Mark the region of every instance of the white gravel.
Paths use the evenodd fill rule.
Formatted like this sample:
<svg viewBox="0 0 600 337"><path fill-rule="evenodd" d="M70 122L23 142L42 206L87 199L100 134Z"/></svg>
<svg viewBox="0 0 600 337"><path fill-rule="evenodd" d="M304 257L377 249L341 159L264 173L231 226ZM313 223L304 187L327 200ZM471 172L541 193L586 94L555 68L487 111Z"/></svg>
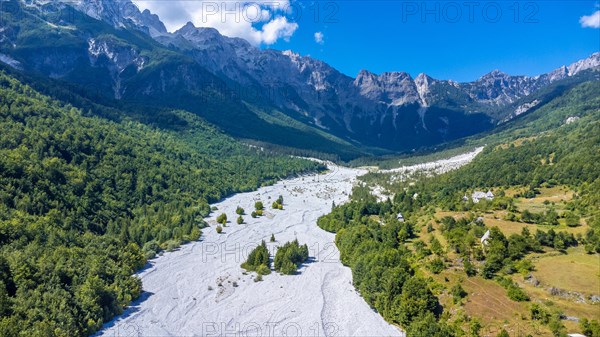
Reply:
<svg viewBox="0 0 600 337"><path fill-rule="evenodd" d="M330 165L331 173L283 181L273 186L262 188L254 192L238 194L217 204L218 210L207 220L212 226L203 230L201 241L186 245L176 252L168 253L151 261L149 267L138 274L143 280L144 295L121 315L106 325L99 336L315 336L404 336L400 330L384 321L382 317L369 307L352 285L351 270L340 263L339 252L334 243L334 235L321 230L316 224L317 218L331 210L332 201L338 204L347 200L356 177L367 172ZM286 276L274 272L264 277L262 282L253 282L254 273L245 274L240 265L252 249L265 239L273 257L275 247L296 238L309 246L310 261L301 267L298 275ZM215 232L214 218L223 212L227 213L230 222L221 235ZM249 215L258 199L263 201L266 208L265 216L253 220ZM246 209L245 223L237 226L235 210L238 205ZM271 203L281 194L284 198L284 210L271 210ZM272 233L277 241L273 244L268 242Z"/></svg>
<svg viewBox="0 0 600 337"><path fill-rule="evenodd" d="M478 147L472 151L449 158L415 165L405 166L388 170L378 170L379 173L398 173L400 176L395 176L396 180L398 178L402 179L415 173L442 174L459 168L471 162L477 155L483 151L484 147Z"/></svg>

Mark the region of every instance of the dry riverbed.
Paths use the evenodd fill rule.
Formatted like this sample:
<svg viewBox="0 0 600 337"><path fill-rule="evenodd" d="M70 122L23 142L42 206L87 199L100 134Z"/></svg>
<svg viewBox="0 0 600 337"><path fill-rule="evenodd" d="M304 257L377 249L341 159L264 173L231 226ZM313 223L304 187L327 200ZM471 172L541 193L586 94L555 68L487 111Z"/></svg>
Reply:
<svg viewBox="0 0 600 337"><path fill-rule="evenodd" d="M99 336L346 336L403 336L400 330L384 321L380 315L372 310L353 287L351 271L339 262L339 252L334 243L334 235L321 230L316 224L318 217L330 212L333 201L337 204L346 202L357 177L367 171L330 165L330 173L282 181L273 186L265 187L254 192L237 194L215 205L218 209L207 221L211 226L204 229L201 240L184 246L177 251L165 254L151 261L149 266L138 274L143 282L144 292L141 299L132 304L122 315L105 325ZM240 266L252 249L265 239L273 257L277 246L294 239L309 246L310 256L297 275L287 276L273 272L258 283L254 281L255 273L245 273ZM215 232L215 217L225 212L230 222L220 235ZM254 208L254 202L261 200L265 205L265 215L254 220L249 214ZM237 205L245 209L244 224L237 225L235 212ZM284 199L284 210L271 210L270 205L281 195ZM275 234L276 242L270 243L271 234Z"/></svg>

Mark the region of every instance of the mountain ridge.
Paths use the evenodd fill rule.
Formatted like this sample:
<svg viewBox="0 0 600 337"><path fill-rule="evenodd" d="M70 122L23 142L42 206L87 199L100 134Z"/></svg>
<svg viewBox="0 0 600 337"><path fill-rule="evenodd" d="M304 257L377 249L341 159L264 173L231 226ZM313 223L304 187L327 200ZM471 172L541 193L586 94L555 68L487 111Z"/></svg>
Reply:
<svg viewBox="0 0 600 337"><path fill-rule="evenodd" d="M265 112L277 111L303 123L350 142L395 151L405 151L435 145L488 130L527 111L525 106L518 113L506 112L506 107L551 84L600 65L600 53L537 76L512 76L495 69L474 81L461 83L433 78L423 73L414 77L404 72L385 72L378 75L363 69L355 78L346 75L323 61L288 50L259 49L243 39L226 37L213 28L196 27L191 21L173 33L168 33L159 17L147 10L139 11L131 1L96 0L71 2L32 0L25 8L44 14L52 6L71 7L99 23L47 15L48 28L32 28L41 34L40 40L64 43L69 47L53 51L54 43L41 47L24 38L21 25L8 26L0 32L0 45L11 51L0 56L0 61L30 71L42 72L54 78L95 86L110 89L115 100L145 102L159 99L164 106L196 110L197 115L206 116L207 109L198 108L195 102L213 98L224 99L243 111L247 102ZM214 115L207 119L227 129L231 127ZM98 22L110 25L112 31ZM25 0L10 0L21 4ZM214 95L215 85L220 95ZM236 136L247 137L243 132Z"/></svg>

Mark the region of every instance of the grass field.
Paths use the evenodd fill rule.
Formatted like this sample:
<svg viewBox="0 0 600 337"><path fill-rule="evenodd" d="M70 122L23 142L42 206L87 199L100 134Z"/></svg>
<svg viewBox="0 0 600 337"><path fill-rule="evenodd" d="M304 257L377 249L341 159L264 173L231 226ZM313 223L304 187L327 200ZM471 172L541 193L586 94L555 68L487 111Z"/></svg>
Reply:
<svg viewBox="0 0 600 337"><path fill-rule="evenodd" d="M518 198L515 204L520 211L527 210L531 212L540 213L545 211L552 206L560 215L565 209L566 202L573 198L573 191L570 191L566 186L557 186L550 188L539 188L540 194L533 198Z"/></svg>
<svg viewBox="0 0 600 337"><path fill-rule="evenodd" d="M477 317L484 327L481 332L481 336L495 336L502 327L507 330L511 336L552 336L549 328L531 320L529 310L532 303L538 303L551 312L559 312L566 316L581 318L596 319L600 318L600 303L592 304L589 300L589 295L600 295L600 254L586 255L582 246L569 248L565 254L548 247L545 253L534 253L527 256L534 264L535 269L531 274L541 283L537 286L526 281L523 275L515 274L510 277L532 298L530 302L516 302L509 299L505 290L496 281L475 277L467 278L461 267L451 267L436 276L425 270L426 276L430 276L447 290L438 294L444 308L450 312L452 317L459 316L461 312L470 317ZM547 231L551 229L576 234L584 234L589 228L583 219L581 227L567 227L561 218L559 226L540 225L504 220L508 212L503 210L474 213L483 217L485 225L489 227L497 227L507 236L520 233L526 226L532 234L537 230ZM573 197L573 192L566 187L559 186L550 188L541 188L540 193L533 199L517 198L515 204L521 212L526 209L532 212L541 213L552 207L560 214L566 209L566 205ZM445 247L446 241L439 231L439 224L424 218L419 236L428 243L431 236L436 236ZM462 306L454 304L451 297L447 292L458 281L468 294ZM457 218L469 216L469 212L438 211L434 214L433 219L439 220L446 216ZM568 333L581 333L578 322L563 320ZM557 288L569 293L553 296L548 290L553 287ZM514 188L506 191L506 195L512 196L525 190ZM448 260L455 264L457 255L448 251ZM432 223L435 230L432 234L425 231L428 222ZM583 302L577 293L583 294Z"/></svg>
<svg viewBox="0 0 600 337"><path fill-rule="evenodd" d="M509 299L506 294L506 290L493 280L486 280L479 276L467 278L461 269L450 268L437 275L425 272L426 276L430 276L446 289L437 294L443 307L450 313L453 318L464 316L479 320L482 328L479 336L496 336L503 328L512 336L525 336L529 334L533 336L552 336L548 328L530 320L529 311L530 302L516 302ZM461 304L454 304L452 297L446 292L458 282L468 294ZM463 328L468 329L469 323L465 322Z"/></svg>
<svg viewBox="0 0 600 337"><path fill-rule="evenodd" d="M536 137L538 136L532 136L530 137L526 137L517 139L509 143L502 144L497 146L496 148L508 149L511 145L514 145L516 147L523 145L523 143L527 141L528 142L533 141L538 138Z"/></svg>
<svg viewBox="0 0 600 337"><path fill-rule="evenodd" d="M487 226L492 227L497 226L507 237L511 234L520 234L523 228L527 227L532 234L537 230L547 231L551 229L557 232L562 231L569 233L575 234L581 233L582 235L587 231L587 226L569 227L563 224L556 226L529 224L519 222L509 221L502 219L502 215L499 211L498 213L488 214L484 215L484 221Z"/></svg>
<svg viewBox="0 0 600 337"><path fill-rule="evenodd" d="M589 294L600 295L600 256L596 254L591 255L584 252L582 247L577 247L568 249L568 254L564 255L558 255L536 259L534 264L536 269L533 273L541 283L547 285L570 291L574 291Z"/></svg>

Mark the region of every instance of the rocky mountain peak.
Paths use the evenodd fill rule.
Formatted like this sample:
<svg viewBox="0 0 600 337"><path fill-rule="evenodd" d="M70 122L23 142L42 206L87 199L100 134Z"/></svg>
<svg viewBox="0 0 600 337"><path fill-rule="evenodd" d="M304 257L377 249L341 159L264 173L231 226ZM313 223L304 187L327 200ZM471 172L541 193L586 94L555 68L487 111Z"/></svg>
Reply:
<svg viewBox="0 0 600 337"><path fill-rule="evenodd" d="M187 22L187 23L174 33L177 34L183 35L188 34L193 32L197 29L195 25L190 21Z"/></svg>
<svg viewBox="0 0 600 337"><path fill-rule="evenodd" d="M415 77L415 82L423 83L424 82L428 82L433 80L434 79L424 73L421 73L416 76L418 77Z"/></svg>
<svg viewBox="0 0 600 337"><path fill-rule="evenodd" d="M153 37L168 34L168 32L164 24L157 15L152 13L146 8L139 16L134 16L130 18L140 26L147 27L149 35Z"/></svg>
<svg viewBox="0 0 600 337"><path fill-rule="evenodd" d="M503 72L498 69L494 69L494 70L484 75L479 79L481 80L485 80L503 78L508 77L509 75Z"/></svg>
<svg viewBox="0 0 600 337"><path fill-rule="evenodd" d="M572 64L567 67L570 77L582 71L600 66L600 52L596 52L589 57L585 59L580 60Z"/></svg>
<svg viewBox="0 0 600 337"><path fill-rule="evenodd" d="M354 81L354 85L358 87L360 87L366 85L371 85L377 81L377 75L367 70L364 70L364 69L359 72Z"/></svg>

